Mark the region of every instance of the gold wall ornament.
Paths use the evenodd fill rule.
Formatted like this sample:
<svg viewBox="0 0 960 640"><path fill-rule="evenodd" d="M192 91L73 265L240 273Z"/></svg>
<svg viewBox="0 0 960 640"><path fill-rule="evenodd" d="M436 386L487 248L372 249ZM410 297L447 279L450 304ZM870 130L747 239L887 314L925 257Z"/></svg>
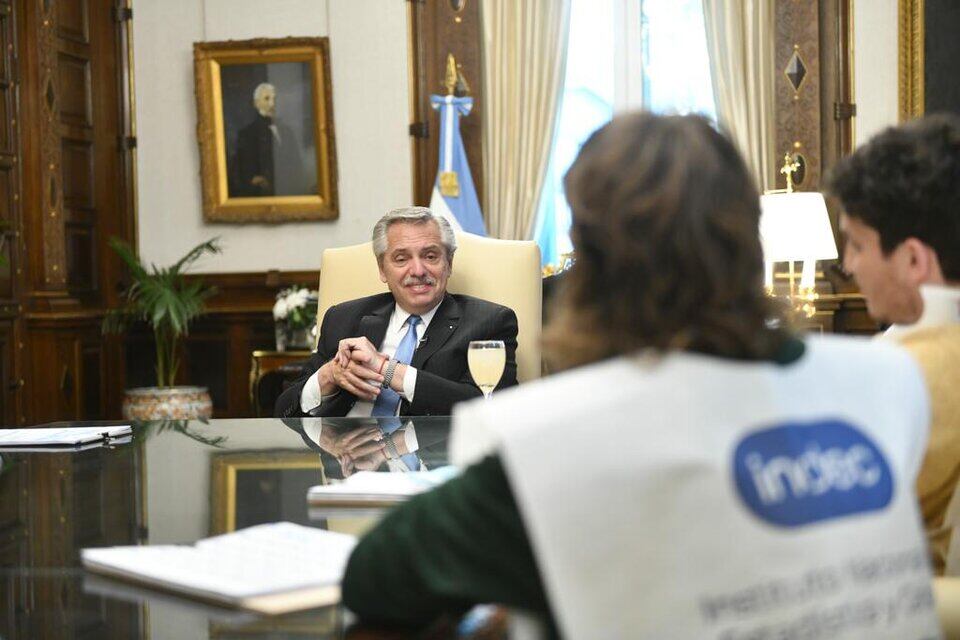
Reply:
<svg viewBox="0 0 960 640"><path fill-rule="evenodd" d="M899 120L903 122L923 115L925 110L924 75L925 56L924 13L925 0L898 0L898 7L898 86Z"/></svg>
<svg viewBox="0 0 960 640"><path fill-rule="evenodd" d="M334 219L338 217L337 176L330 68L329 39L324 38L292 38L193 43L204 220L208 222L259 223ZM261 84L269 84L277 104L288 95L303 95L303 112L284 119L282 108L271 110L255 105L255 93ZM275 81L270 72L270 65L300 63L305 68L294 78L280 74Z"/></svg>
<svg viewBox="0 0 960 640"><path fill-rule="evenodd" d="M459 197L460 191L458 176L455 171L443 171L440 175L440 191L441 195L449 197Z"/></svg>

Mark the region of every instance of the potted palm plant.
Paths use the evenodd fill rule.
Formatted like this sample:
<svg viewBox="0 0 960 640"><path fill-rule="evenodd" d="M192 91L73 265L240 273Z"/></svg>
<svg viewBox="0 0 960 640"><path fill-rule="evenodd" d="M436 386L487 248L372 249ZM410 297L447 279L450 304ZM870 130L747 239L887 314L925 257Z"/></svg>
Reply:
<svg viewBox="0 0 960 640"><path fill-rule="evenodd" d="M190 323L204 312L206 299L216 292L199 281L188 282L184 276L188 268L204 254L220 253L221 249L216 238L197 245L172 266L146 268L140 261L131 247L117 238L112 238L109 243L129 269L132 281L122 294L123 306L109 311L104 319L102 327L104 333L121 333L134 321L144 321L152 328L156 350L156 387L126 389L123 405L123 418L140 420L206 418L212 415L212 404L207 388L190 386L175 386L178 364L178 351L181 340L188 332Z"/></svg>

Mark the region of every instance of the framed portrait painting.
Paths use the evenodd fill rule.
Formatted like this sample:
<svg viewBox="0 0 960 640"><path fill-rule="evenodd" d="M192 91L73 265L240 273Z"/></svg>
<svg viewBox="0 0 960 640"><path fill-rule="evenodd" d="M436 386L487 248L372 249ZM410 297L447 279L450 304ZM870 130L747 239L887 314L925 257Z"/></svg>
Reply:
<svg viewBox="0 0 960 640"><path fill-rule="evenodd" d="M306 498L308 488L325 482L320 458L314 452L273 450L217 453L211 457L211 534L216 535L259 524L280 521L287 521L310 526Z"/></svg>
<svg viewBox="0 0 960 640"><path fill-rule="evenodd" d="M333 219L338 216L336 161L327 38L287 38L194 43L194 58L204 219L209 222L246 222L271 223L287 221Z"/></svg>

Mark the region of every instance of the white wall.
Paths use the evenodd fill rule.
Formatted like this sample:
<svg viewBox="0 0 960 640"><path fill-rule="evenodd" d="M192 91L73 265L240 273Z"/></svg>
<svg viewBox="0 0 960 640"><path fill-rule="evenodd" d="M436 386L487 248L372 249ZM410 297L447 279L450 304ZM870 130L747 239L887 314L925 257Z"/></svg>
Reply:
<svg viewBox="0 0 960 640"><path fill-rule="evenodd" d="M897 124L898 120L898 11L897 0L854 0L853 6L854 46L854 100L857 106L857 115L855 119L854 143L857 147L883 128Z"/></svg>
<svg viewBox="0 0 960 640"><path fill-rule="evenodd" d="M406 3L373 0L136 0L134 14L134 62L136 89L139 248L144 261L160 264L173 263L192 246L215 235L223 238L224 254L202 260L194 270L200 272L231 272L318 269L321 249L366 241L375 220L388 209L409 204L412 200L408 92ZM197 142L192 52L192 42L271 37L327 35L330 39L334 121L337 151L340 216L336 221L269 225L204 224L202 216L199 154Z"/></svg>

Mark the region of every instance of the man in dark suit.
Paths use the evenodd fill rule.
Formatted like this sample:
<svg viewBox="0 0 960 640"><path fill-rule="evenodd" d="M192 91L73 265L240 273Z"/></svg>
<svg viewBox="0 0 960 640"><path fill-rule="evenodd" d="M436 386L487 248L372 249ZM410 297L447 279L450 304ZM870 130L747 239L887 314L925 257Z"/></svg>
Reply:
<svg viewBox="0 0 960 640"><path fill-rule="evenodd" d="M276 89L271 83L260 83L253 93L253 105L257 112L253 120L238 132L237 148L232 165L233 172L230 195L236 197L253 197L303 195L310 193L310 179L305 173L298 141L291 128L276 119Z"/></svg>
<svg viewBox="0 0 960 640"><path fill-rule="evenodd" d="M481 395L472 380L467 363L467 349L471 340L503 340L506 347L506 366L498 388L516 385L517 318L512 309L465 295L447 293L446 289L457 241L448 222L424 207L413 207L389 211L374 227L373 246L382 279L391 291L331 306L323 318L318 348L304 369L304 375L281 395L274 410L277 417L334 416L449 415L455 403Z"/></svg>

